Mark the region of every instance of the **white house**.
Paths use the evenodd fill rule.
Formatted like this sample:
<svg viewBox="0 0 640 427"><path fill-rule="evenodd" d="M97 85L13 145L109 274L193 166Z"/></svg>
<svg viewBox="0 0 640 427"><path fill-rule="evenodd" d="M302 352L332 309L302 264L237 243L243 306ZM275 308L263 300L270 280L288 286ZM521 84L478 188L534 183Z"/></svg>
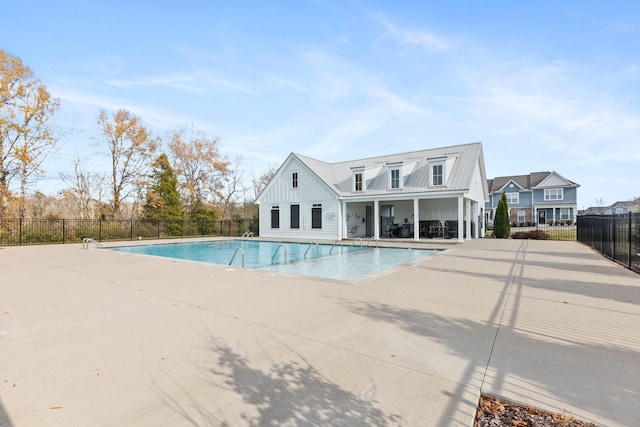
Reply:
<svg viewBox="0 0 640 427"><path fill-rule="evenodd" d="M260 207L260 235L264 237L339 240L346 238L426 238L452 238L462 242L466 238L483 236L483 208L488 195L482 143L472 143L334 163L330 163L293 153L289 155L257 199Z"/></svg>

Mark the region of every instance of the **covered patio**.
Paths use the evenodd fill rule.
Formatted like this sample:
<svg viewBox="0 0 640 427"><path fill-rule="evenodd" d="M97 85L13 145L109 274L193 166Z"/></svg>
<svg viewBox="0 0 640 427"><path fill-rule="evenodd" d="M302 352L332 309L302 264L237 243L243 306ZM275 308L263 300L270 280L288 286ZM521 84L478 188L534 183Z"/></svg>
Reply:
<svg viewBox="0 0 640 427"><path fill-rule="evenodd" d="M340 207L340 225L342 238L371 238L375 240L393 238L410 238L416 241L423 239L454 239L461 242L465 239L483 237L482 212L482 207L480 203L461 194L448 197L436 196L427 197L421 196L412 198L387 196L371 199L364 198L342 200Z"/></svg>

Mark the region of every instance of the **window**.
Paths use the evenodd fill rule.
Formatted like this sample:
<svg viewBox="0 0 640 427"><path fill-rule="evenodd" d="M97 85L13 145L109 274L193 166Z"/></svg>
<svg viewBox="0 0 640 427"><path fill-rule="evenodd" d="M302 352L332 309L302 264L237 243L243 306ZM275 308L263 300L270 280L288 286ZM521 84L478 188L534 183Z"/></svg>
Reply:
<svg viewBox="0 0 640 427"><path fill-rule="evenodd" d="M290 228L293 229L298 229L300 228L299 223L299 210L300 206L296 204L290 206L290 213L291 217L290 220Z"/></svg>
<svg viewBox="0 0 640 427"><path fill-rule="evenodd" d="M391 169L390 172L390 188L395 189L400 188L400 169Z"/></svg>
<svg viewBox="0 0 640 427"><path fill-rule="evenodd" d="M520 223L524 223L525 221L525 211L523 210L518 210L517 213L517 222Z"/></svg>
<svg viewBox="0 0 640 427"><path fill-rule="evenodd" d="M436 186L441 185L443 185L443 165L441 164L437 164L432 166L432 185Z"/></svg>
<svg viewBox="0 0 640 427"><path fill-rule="evenodd" d="M361 173L355 173L354 179L355 187L355 191L363 191L363 174Z"/></svg>
<svg viewBox="0 0 640 427"><path fill-rule="evenodd" d="M623 214L624 212L624 207L620 206L617 206L615 209L615 214Z"/></svg>
<svg viewBox="0 0 640 427"><path fill-rule="evenodd" d="M558 188L556 189L545 189L544 192L544 200L546 201L559 200L563 200L563 190L562 188Z"/></svg>
<svg viewBox="0 0 640 427"><path fill-rule="evenodd" d="M519 193L515 193L511 192L513 193L506 193L506 199L508 204L518 204L519 202Z"/></svg>
<svg viewBox="0 0 640 427"><path fill-rule="evenodd" d="M292 188L298 188L298 172L293 172L292 175Z"/></svg>
<svg viewBox="0 0 640 427"><path fill-rule="evenodd" d="M312 229L321 229L322 227L322 205L320 204L313 204L312 207L312 213L311 217L312 225Z"/></svg>
<svg viewBox="0 0 640 427"><path fill-rule="evenodd" d="M278 229L279 227L279 206L275 205L277 206L272 206L271 211L271 228L274 229Z"/></svg>
<svg viewBox="0 0 640 427"><path fill-rule="evenodd" d="M570 218L570 214L571 208L560 208L560 219L563 220L569 220Z"/></svg>

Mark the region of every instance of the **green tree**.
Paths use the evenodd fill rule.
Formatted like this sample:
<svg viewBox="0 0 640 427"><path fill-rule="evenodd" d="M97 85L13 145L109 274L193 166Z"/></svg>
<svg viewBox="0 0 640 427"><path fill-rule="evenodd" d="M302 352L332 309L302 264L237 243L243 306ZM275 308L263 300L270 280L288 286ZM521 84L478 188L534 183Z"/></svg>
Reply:
<svg viewBox="0 0 640 427"><path fill-rule="evenodd" d="M494 233L495 237L500 238L508 238L510 235L510 223L508 210L508 206L506 198L506 193L503 193L497 207L495 216L494 221Z"/></svg>
<svg viewBox="0 0 640 427"><path fill-rule="evenodd" d="M152 163L151 186L147 192L147 199L143 209L144 219L160 220L165 222L165 232L170 235L180 235L183 217L183 211L179 192L178 191L178 181L175 173L169 162L168 157L163 153Z"/></svg>

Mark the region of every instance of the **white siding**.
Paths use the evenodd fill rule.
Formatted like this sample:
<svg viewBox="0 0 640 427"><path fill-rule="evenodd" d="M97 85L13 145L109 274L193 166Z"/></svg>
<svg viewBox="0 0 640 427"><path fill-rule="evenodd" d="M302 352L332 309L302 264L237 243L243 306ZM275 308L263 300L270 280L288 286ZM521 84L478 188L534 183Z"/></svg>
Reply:
<svg viewBox="0 0 640 427"><path fill-rule="evenodd" d="M469 191L467 195L468 198L484 206L485 202L485 196L483 188L483 180L481 172L479 163L475 163L474 170L470 185Z"/></svg>
<svg viewBox="0 0 640 427"><path fill-rule="evenodd" d="M339 203L335 194L311 172L295 158L291 157L279 171L270 184L260 196L260 236L274 238L328 239L329 240L338 238L339 213L338 209ZM322 229L313 229L311 213L314 204L322 204ZM297 203L300 207L300 229L292 229L290 222L290 206ZM271 229L271 209L272 205L278 205L280 210L280 227L276 229ZM298 172L298 188L292 188L292 172Z"/></svg>

